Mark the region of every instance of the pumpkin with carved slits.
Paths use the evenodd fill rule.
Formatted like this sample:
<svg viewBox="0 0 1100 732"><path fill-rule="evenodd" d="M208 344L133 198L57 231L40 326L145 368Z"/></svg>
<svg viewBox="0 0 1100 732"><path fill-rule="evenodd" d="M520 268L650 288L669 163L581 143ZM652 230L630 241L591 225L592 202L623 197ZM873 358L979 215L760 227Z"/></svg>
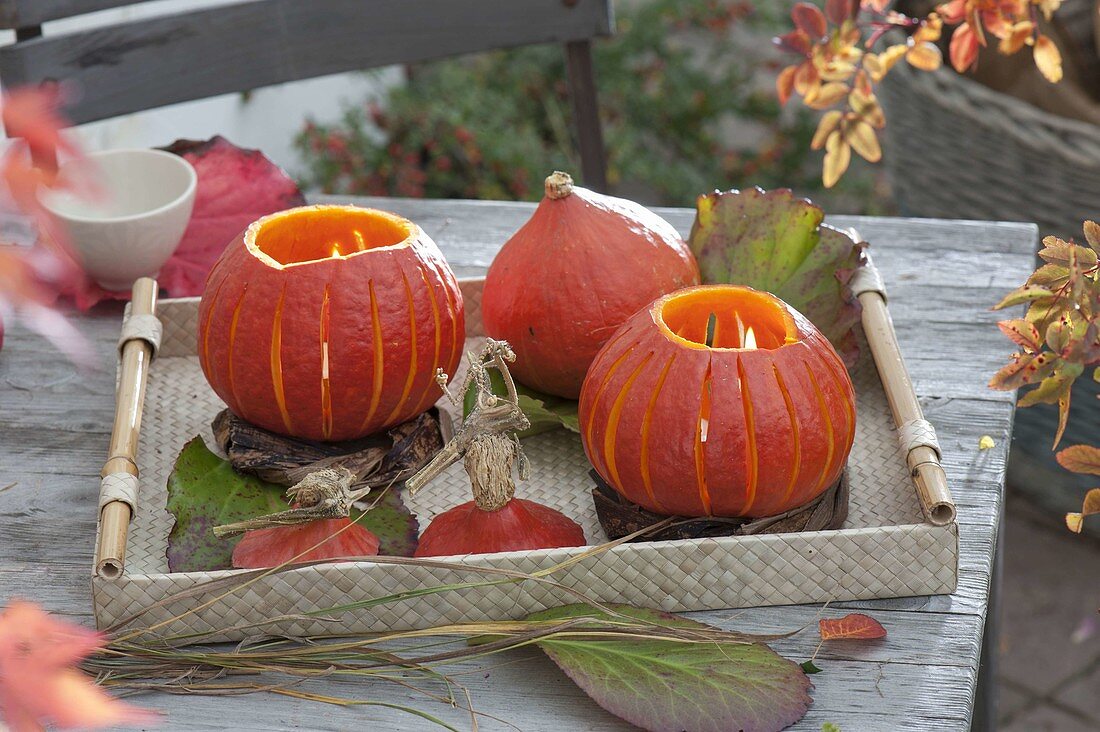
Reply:
<svg viewBox="0 0 1100 732"><path fill-rule="evenodd" d="M197 347L201 365L212 388L237 416L272 432L313 440L339 441L362 437L405 421L429 408L441 395L433 376L438 367L453 375L460 359L465 336L463 301L456 279L434 242L416 224L394 214L352 206L318 205L291 209L258 219L228 246L208 276L200 307Z"/></svg>
<svg viewBox="0 0 1100 732"><path fill-rule="evenodd" d="M598 354L586 376L579 405L581 438L590 461L602 478L626 499L659 514L691 516L768 517L808 503L839 479L854 441L856 414L853 389L848 373L830 342L802 315L773 295L740 286L708 285L684 289L660 298L628 320Z"/></svg>

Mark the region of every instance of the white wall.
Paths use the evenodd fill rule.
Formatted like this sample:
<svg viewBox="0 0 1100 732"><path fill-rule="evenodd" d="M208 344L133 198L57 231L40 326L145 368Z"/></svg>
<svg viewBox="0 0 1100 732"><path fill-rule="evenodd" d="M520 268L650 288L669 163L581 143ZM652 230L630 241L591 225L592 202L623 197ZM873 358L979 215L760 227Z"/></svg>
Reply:
<svg viewBox="0 0 1100 732"><path fill-rule="evenodd" d="M249 95L233 94L180 104L80 126L77 131L86 149L92 150L127 147L148 147L165 145L179 138L204 139L219 133L239 146L260 149L270 158L294 175L301 173L304 168L301 158L293 146L293 138L301 129L307 117L323 123L338 120L345 104L360 103L401 79L399 69L392 67L372 73L343 74L259 89ZM235 0L159 0L128 7L114 9L46 24L43 33L48 36L97 26L146 18L171 12L231 4ZM0 45L14 41L13 35L0 35Z"/></svg>

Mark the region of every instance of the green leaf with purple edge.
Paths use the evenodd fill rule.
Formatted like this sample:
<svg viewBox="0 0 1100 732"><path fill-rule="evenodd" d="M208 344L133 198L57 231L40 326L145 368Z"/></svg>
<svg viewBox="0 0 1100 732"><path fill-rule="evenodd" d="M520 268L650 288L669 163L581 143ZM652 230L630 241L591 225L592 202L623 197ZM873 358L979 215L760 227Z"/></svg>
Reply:
<svg viewBox="0 0 1100 732"><path fill-rule="evenodd" d="M783 658L762 643L735 642L689 643L659 639L650 640L638 639L607 640L563 637L538 641L538 646L561 668L563 672L604 709L637 726L654 731L729 732L776 732L803 718L812 700L808 691L813 686L797 664ZM620 614L663 625L686 628L708 628L703 624L656 610L619 605L608 605ZM585 617L606 621L612 617L583 603L536 612L528 619L545 620Z"/></svg>
<svg viewBox="0 0 1100 732"><path fill-rule="evenodd" d="M229 463L210 451L201 437L195 437L183 448L169 477L167 509L175 519L175 525L169 535L167 556L170 572L209 571L231 568L232 551L240 537L217 539L212 532L212 527L287 509L284 487L235 472ZM412 556L417 544L417 521L404 504L397 490L391 490L358 522L379 537L381 555ZM374 499L369 495L365 500L369 503Z"/></svg>
<svg viewBox="0 0 1100 732"><path fill-rule="evenodd" d="M757 187L741 191L714 192L698 197L696 218L688 242L698 261L704 283L728 283L746 285L775 294L804 315L832 342L850 367L858 357L858 346L852 329L860 320L859 304L846 286L851 274L859 264L863 244L855 242L847 233L824 224L824 212L808 200L795 197L789 189L778 189L766 192Z"/></svg>

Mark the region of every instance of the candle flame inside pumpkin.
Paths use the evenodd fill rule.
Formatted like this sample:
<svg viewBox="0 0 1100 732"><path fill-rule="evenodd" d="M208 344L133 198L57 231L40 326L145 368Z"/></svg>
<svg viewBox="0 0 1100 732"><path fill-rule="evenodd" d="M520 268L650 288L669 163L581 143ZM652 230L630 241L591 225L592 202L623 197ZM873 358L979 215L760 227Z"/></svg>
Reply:
<svg viewBox="0 0 1100 732"><path fill-rule="evenodd" d="M757 347L755 334L751 325L746 330L744 336L742 348L747 349L756 349Z"/></svg>

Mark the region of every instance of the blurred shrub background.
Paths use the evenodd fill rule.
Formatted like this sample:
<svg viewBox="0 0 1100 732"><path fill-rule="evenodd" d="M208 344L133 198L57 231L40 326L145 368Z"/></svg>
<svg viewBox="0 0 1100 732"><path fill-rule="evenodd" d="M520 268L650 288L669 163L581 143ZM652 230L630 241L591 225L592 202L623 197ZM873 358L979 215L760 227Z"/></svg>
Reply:
<svg viewBox="0 0 1100 732"><path fill-rule="evenodd" d="M594 54L611 192L653 205L692 206L696 195L715 188L784 186L813 198L832 213L888 213L891 209L882 170L865 165L852 170L833 191L821 188L819 153L808 149L816 121L805 108L780 109L773 83L782 58L769 40L789 25L790 0L756 3L734 0L619 0L616 36L595 43ZM543 178L555 168L579 173L563 52L559 46L536 46L408 67L405 83L391 86L379 97L346 108L341 121L324 126L308 122L295 141L308 165L303 184L326 192L389 196L537 200L541 195Z"/></svg>

